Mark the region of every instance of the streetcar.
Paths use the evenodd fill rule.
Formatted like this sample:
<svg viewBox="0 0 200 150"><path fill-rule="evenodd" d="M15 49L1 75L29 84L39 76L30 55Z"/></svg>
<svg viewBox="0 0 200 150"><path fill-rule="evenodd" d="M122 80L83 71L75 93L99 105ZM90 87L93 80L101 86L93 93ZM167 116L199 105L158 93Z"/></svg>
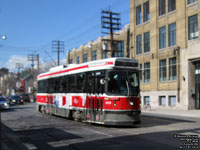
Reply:
<svg viewBox="0 0 200 150"><path fill-rule="evenodd" d="M52 68L48 72L38 75L37 79L38 83L37 102L37 110L42 113L64 117L80 121L86 122L106 125L129 126L140 123L141 121L140 93L139 80L139 72L138 61L134 59L126 58L106 58L108 59L97 60L80 64L72 64L67 66L60 66Z"/></svg>

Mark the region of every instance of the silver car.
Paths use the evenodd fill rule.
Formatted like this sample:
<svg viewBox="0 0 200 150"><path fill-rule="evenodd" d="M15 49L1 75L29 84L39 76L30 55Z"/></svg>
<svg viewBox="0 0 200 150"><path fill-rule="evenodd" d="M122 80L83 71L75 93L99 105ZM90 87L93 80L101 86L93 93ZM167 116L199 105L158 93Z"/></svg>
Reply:
<svg viewBox="0 0 200 150"><path fill-rule="evenodd" d="M9 109L9 104L8 99L7 101L4 97L0 96L0 109Z"/></svg>

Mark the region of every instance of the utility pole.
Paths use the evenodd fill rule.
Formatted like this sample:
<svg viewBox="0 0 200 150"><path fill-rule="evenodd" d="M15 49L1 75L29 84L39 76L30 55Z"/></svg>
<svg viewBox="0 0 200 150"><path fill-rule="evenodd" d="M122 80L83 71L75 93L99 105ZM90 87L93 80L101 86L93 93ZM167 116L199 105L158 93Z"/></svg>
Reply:
<svg viewBox="0 0 200 150"><path fill-rule="evenodd" d="M16 63L15 66L16 69L17 67L18 71L18 77L20 81L20 71L23 67L23 64L21 63Z"/></svg>
<svg viewBox="0 0 200 150"><path fill-rule="evenodd" d="M28 54L28 58L27 56L29 62L30 60L32 62L31 67L32 65L32 73L34 70L34 61L38 61L39 57L39 55L37 56L38 55L31 53L33 54Z"/></svg>
<svg viewBox="0 0 200 150"><path fill-rule="evenodd" d="M110 42L111 50L107 50L107 51L111 51L111 56L114 57L115 53L117 50L115 48L115 43L116 41L114 39L114 34L121 29L120 17L120 13L114 13L116 12L102 10L101 15L102 32L104 34L110 34L110 39L103 39L103 41L108 41Z"/></svg>
<svg viewBox="0 0 200 150"><path fill-rule="evenodd" d="M39 69L39 54L37 54L37 69L39 72L40 67Z"/></svg>
<svg viewBox="0 0 200 150"><path fill-rule="evenodd" d="M36 54L31 53L33 54L28 54L28 61L31 61L32 62L31 67L32 65L32 71L33 79L33 83L32 96L33 102L34 100L35 86L34 87L35 79L34 66L34 61L38 61L39 60L39 56L40 55Z"/></svg>
<svg viewBox="0 0 200 150"><path fill-rule="evenodd" d="M59 67L60 63L60 53L63 52L64 52L64 41L58 41L60 40L56 41L52 41L52 50L53 52L57 52L57 64Z"/></svg>
<svg viewBox="0 0 200 150"><path fill-rule="evenodd" d="M15 67L17 68L19 73L21 72L19 71L23 68L23 64L21 63L16 63Z"/></svg>

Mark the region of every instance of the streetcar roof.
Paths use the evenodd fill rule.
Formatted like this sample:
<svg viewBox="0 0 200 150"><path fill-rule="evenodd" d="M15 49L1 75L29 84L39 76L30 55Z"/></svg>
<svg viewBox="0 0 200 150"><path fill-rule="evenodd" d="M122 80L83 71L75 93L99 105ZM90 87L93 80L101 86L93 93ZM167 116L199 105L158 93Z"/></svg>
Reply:
<svg viewBox="0 0 200 150"><path fill-rule="evenodd" d="M51 68L50 69L48 72L44 73L38 75L38 80L43 79L47 79L47 78L60 76L68 74L72 74L84 72L99 70L105 70L114 68L133 69L138 69L138 62L136 59L124 58L120 57L122 58L117 57L119 58L110 58L97 60L84 63L80 64L71 64L67 66L67 67L63 65Z"/></svg>

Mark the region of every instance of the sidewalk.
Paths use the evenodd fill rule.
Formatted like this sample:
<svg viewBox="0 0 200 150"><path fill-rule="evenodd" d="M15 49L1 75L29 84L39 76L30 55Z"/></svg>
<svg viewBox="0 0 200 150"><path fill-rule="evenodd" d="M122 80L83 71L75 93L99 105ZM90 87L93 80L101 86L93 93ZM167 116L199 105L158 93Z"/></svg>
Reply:
<svg viewBox="0 0 200 150"><path fill-rule="evenodd" d="M154 115L152 114L161 115L176 116L187 117L200 118L200 110L184 110L168 109L150 109L152 110L148 109L146 110L142 109L142 113L150 114Z"/></svg>

